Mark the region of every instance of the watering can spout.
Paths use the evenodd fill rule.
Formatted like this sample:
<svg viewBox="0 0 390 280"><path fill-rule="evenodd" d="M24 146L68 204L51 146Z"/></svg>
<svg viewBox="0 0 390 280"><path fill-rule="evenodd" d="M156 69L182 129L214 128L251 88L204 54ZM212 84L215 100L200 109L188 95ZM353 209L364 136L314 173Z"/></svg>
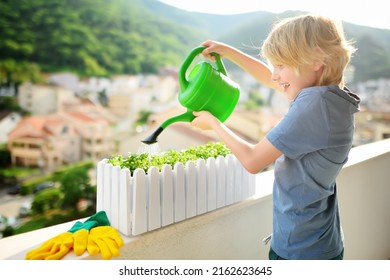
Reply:
<svg viewBox="0 0 390 280"><path fill-rule="evenodd" d="M157 142L157 138L159 135L163 130L163 129L161 126L159 127L149 136L143 140L141 142L145 144L150 145Z"/></svg>
<svg viewBox="0 0 390 280"><path fill-rule="evenodd" d="M145 139L141 141L141 142L149 145L157 142L157 138L167 126L173 123L178 122L191 122L195 117L192 112L191 110L187 110L185 113L178 115L168 119L164 122L149 136Z"/></svg>

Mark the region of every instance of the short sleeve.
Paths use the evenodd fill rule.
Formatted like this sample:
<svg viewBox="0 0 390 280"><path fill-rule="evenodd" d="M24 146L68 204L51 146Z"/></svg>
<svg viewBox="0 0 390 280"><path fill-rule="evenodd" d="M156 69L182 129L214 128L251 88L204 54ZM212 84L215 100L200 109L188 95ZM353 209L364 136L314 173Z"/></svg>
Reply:
<svg viewBox="0 0 390 280"><path fill-rule="evenodd" d="M282 119L266 136L269 141L286 156L293 159L298 159L308 153L324 148L328 146L329 130L330 130L326 102L321 98L321 94L309 93L303 94L301 93L292 104L288 112Z"/></svg>

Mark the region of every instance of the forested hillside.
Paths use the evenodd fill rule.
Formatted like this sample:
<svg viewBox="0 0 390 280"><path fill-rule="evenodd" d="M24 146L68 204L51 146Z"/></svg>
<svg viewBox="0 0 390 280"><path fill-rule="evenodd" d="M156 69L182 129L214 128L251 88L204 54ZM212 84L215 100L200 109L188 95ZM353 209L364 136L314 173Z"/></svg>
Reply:
<svg viewBox="0 0 390 280"><path fill-rule="evenodd" d="M15 70L24 63L35 63L43 71L71 70L82 75L93 75L102 76L123 73L157 72L162 65L177 65L189 46L198 42L197 33L189 27L183 26L147 10L139 0L115 0L111 1L101 0L11 0L0 2L0 61L2 68L15 66Z"/></svg>
<svg viewBox="0 0 390 280"><path fill-rule="evenodd" d="M279 15L263 12L225 16L186 12L164 4L156 0L2 0L0 4L0 86L18 83L25 80L38 81L40 72L72 71L82 76L109 76L119 74L155 73L163 66L178 66L190 50L204 40L210 38L224 41L255 55L258 51L252 46L259 47L270 29L273 21L277 18L299 13L295 12ZM390 31L345 24L347 37L355 41L359 49L351 63L356 66L356 80L385 77L390 77Z"/></svg>

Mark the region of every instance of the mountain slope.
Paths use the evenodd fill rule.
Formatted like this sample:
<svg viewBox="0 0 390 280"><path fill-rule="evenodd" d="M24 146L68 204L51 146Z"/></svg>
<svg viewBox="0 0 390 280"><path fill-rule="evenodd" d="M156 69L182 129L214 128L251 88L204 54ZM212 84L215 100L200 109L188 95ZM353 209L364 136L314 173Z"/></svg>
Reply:
<svg viewBox="0 0 390 280"><path fill-rule="evenodd" d="M277 15L265 12L259 12L236 15L216 15L188 12L170 6L156 0L70 0L66 1L60 0L12 0L14 1L0 1L0 84L9 84L11 80L25 79L25 72L30 73L38 64L42 71L51 72L67 70L86 76L108 76L119 74L154 73L164 66L179 66L190 50L205 40L214 39L228 43L252 55L257 56L261 45L276 19L301 13L296 10ZM348 38L354 41L359 49L352 62L356 69L356 81L390 76L390 31L366 27L345 23L345 30Z"/></svg>
<svg viewBox="0 0 390 280"><path fill-rule="evenodd" d="M301 11L288 11L281 14L276 14L265 12L256 12L237 15L215 15L200 13L192 13L169 6L158 1L148 0L145 2L150 2L149 8L154 11L167 18L180 21L184 25L188 25L202 30L206 29L210 37L204 37L204 39L215 39L232 45L251 55L259 58L259 49L271 28L273 23L279 18L289 17L306 13ZM347 39L353 42L358 49L352 58L351 63L355 68L355 81L363 81L371 79L386 78L390 78L390 30L362 26L344 22L344 28ZM184 16L184 18L178 18L178 16ZM226 64L231 67L229 63Z"/></svg>

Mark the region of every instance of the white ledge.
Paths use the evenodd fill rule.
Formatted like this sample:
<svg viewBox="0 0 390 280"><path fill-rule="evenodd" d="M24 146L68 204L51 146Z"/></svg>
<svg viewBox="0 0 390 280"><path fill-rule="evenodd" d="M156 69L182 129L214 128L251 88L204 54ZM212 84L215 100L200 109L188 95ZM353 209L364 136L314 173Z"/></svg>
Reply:
<svg viewBox="0 0 390 280"><path fill-rule="evenodd" d="M390 139L386 139L388 140L384 140L367 144L355 147L351 149L351 151L349 155L348 161L345 165L344 168L348 167L352 165L357 164L384 154L389 153L390 153Z"/></svg>

